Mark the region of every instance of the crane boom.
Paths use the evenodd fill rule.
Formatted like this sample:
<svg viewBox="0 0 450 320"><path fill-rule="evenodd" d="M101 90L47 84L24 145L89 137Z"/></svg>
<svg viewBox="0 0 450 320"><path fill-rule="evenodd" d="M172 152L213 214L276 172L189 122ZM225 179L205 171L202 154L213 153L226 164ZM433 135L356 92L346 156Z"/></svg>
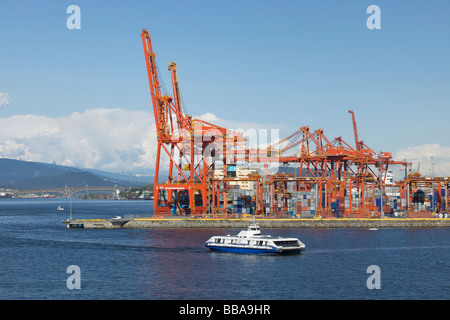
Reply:
<svg viewBox="0 0 450 320"><path fill-rule="evenodd" d="M349 110L348 113L352 114L352 118L354 131L356 147L357 152L358 151L360 151L361 147L360 148L360 143L358 139L358 136L356 122L354 112L355 111Z"/></svg>
<svg viewBox="0 0 450 320"><path fill-rule="evenodd" d="M180 114L182 113L181 104L180 94L178 80L176 69L177 64L174 62L170 62L168 68L169 71L171 71L172 78L172 82L174 95L175 105L177 109Z"/></svg>
<svg viewBox="0 0 450 320"><path fill-rule="evenodd" d="M169 105L172 100L170 96L161 94L161 85L158 76L155 57L157 56L153 51L149 32L144 28L141 34L143 43L148 75L150 86L151 95L157 129L158 138L166 141L170 139L170 130L167 116Z"/></svg>

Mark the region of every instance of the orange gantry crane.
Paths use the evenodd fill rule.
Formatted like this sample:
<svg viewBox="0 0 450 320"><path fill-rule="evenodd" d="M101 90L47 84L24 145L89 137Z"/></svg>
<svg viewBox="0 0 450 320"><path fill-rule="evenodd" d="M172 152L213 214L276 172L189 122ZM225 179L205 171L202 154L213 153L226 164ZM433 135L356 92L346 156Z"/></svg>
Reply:
<svg viewBox="0 0 450 320"><path fill-rule="evenodd" d="M267 216L276 216L280 214L294 214L298 216L327 217L361 217L378 216L393 208L407 212L414 206L418 192L415 188L418 184L417 176L406 178L409 162L392 160L392 154L388 152L376 153L359 139L354 112L350 110L354 130L355 148L339 137L332 140L325 137L323 128L311 132L307 125L285 138L264 147L249 147L243 134L208 122L196 119L183 113L175 63L171 62L168 68L171 75L173 94L163 93L158 70L149 32L144 29L141 34L145 56L157 134L157 149L154 186L154 215L195 215L241 213L263 214ZM390 192L385 191L388 170L397 165L404 166L405 180L395 185L389 183ZM445 181L435 187L445 196L434 196L436 207L444 211L448 209L450 202L448 195L449 183ZM258 171L239 176L230 175L229 168L235 168L238 161L264 168L264 174ZM162 181L160 166L169 164L167 180ZM269 171L268 164L278 163L278 171ZM286 173L285 167L295 167L296 173ZM244 181L253 187L239 190Z"/></svg>
<svg viewBox="0 0 450 320"><path fill-rule="evenodd" d="M233 148L244 141L242 134L238 133L202 120L197 120L183 113L182 109L175 62L170 62L169 67L171 74L173 90L173 96L161 92L161 84L156 61L156 55L153 50L149 32L144 29L141 34L144 50L153 108L157 134L157 150L154 185L155 214L169 214L174 212L187 214L194 213L205 213L208 209L208 197L211 173L215 170L215 161L208 162L208 158L219 158L226 163L226 147ZM169 171L167 181L160 183L160 171L163 152L169 157Z"/></svg>
<svg viewBox="0 0 450 320"><path fill-rule="evenodd" d="M310 201L294 201L297 205L296 212L307 211L313 212L321 217L334 216L372 216L381 210L381 200L386 191L383 182L387 177L388 170L395 165L404 165L406 170L408 163L400 161L392 161L392 153L384 152L376 153L362 141L359 142L354 112L349 110L352 116L356 148L352 147L339 136L332 141L325 136L323 129L315 130L313 134L306 125L297 131L285 138L272 144L269 149L279 149L278 158L280 164L293 164L297 169L296 178L278 174L272 176L269 184L275 184L272 188L279 194L281 201L274 197L270 205L272 211L290 211L288 204L294 190L298 192L308 192L304 196L314 199L312 207ZM291 181L295 181L295 187L289 191L287 185Z"/></svg>

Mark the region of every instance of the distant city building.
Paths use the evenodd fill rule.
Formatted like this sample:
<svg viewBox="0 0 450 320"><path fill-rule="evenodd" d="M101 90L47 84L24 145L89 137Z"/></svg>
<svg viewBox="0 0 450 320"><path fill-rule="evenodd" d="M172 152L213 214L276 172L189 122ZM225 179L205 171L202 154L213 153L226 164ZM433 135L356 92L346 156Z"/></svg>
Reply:
<svg viewBox="0 0 450 320"><path fill-rule="evenodd" d="M238 178L248 178L252 174L260 174L260 169L256 168L248 167L230 166L227 170L227 177ZM232 181L228 183L231 185L238 185L240 189L245 190L256 190L256 181L238 181L234 182ZM224 179L224 169L214 169L214 179Z"/></svg>

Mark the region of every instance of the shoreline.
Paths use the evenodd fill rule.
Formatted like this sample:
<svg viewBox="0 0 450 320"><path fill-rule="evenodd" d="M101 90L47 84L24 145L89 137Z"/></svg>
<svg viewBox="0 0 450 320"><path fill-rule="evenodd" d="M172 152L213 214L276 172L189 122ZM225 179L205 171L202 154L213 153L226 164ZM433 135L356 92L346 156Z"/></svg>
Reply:
<svg viewBox="0 0 450 320"><path fill-rule="evenodd" d="M450 227L450 219L430 218L386 218L382 219L368 218L351 218L329 219L303 219L297 218L293 219L285 218L283 219L254 219L263 228L445 228ZM125 220L112 222L111 219L82 219L62 222L70 228L106 229L129 228L145 229L150 228L179 228L183 229L190 228L247 228L252 219L212 219L204 218L200 219L190 218L168 218L164 219L142 218L134 218Z"/></svg>

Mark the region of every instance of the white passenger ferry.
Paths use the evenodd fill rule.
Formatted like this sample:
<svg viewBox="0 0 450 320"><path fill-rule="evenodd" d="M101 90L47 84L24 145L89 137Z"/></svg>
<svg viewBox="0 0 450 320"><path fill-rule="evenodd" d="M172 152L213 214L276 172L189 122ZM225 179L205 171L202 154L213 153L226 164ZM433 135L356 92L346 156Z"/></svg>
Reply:
<svg viewBox="0 0 450 320"><path fill-rule="evenodd" d="M254 222L247 228L249 229L240 231L238 235L214 236L209 239L205 244L205 247L213 250L226 252L245 253L257 254L264 253L297 253L306 249L305 245L297 238L275 237L268 235L261 235L259 226Z"/></svg>

